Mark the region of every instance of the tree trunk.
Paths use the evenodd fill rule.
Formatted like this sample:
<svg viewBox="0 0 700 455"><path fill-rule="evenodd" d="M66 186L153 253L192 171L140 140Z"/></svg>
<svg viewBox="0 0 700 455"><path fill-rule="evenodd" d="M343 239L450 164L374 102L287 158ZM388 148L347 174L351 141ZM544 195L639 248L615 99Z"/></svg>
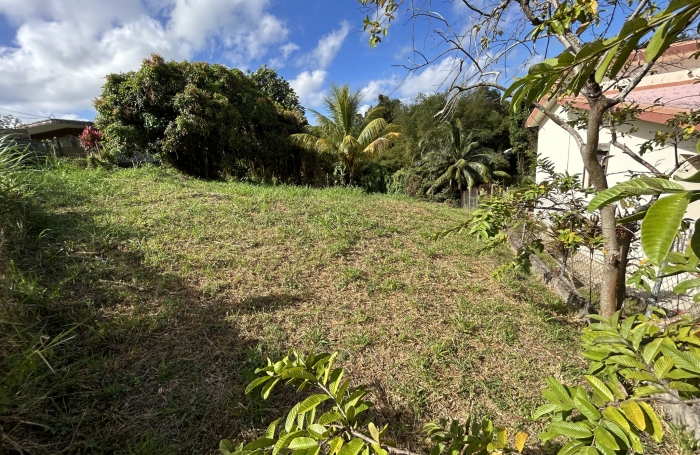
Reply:
<svg viewBox="0 0 700 455"><path fill-rule="evenodd" d="M458 189L460 193L461 201L460 199L460 204L461 208L466 208L465 204L466 200L466 190L462 189L461 183L459 186L458 184Z"/></svg>
<svg viewBox="0 0 700 455"><path fill-rule="evenodd" d="M626 274L626 270L628 263L628 258L630 246L634 235L629 229L625 229L622 236L619 241L620 251L620 258L618 270L616 298L616 311L621 309L626 295L626 283L627 279Z"/></svg>
<svg viewBox="0 0 700 455"><path fill-rule="evenodd" d="M581 151L584 166L589 175L594 188L599 192L608 188L607 178L604 169L597 159L597 154L599 142L599 135L603 119L603 114L608 108L607 101L599 85L591 80L587 83L585 95L590 107L587 129L586 142ZM610 317L616 310L616 301L617 287L620 265L620 254L616 233L615 204L605 206L601 210L601 219L602 235L605 239L604 254L604 265L601 288L600 303L600 314L605 317Z"/></svg>

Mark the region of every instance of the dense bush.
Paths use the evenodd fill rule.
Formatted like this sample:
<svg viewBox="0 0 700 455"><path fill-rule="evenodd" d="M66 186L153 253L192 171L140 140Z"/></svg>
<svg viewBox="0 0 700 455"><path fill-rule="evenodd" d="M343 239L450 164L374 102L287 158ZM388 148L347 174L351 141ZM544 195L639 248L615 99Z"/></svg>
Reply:
<svg viewBox="0 0 700 455"><path fill-rule="evenodd" d="M135 152L144 152L156 155L183 172L203 178L247 177L259 180L275 179L303 183L315 183L319 176L317 159L291 144L288 139L290 134L300 132L306 120L299 110L285 110L266 96L259 87L260 81L254 81L238 70L203 62L167 62L159 55L151 55L138 71L108 75L101 95L95 102L97 113L95 124L104 133L104 145L114 153L130 156Z"/></svg>

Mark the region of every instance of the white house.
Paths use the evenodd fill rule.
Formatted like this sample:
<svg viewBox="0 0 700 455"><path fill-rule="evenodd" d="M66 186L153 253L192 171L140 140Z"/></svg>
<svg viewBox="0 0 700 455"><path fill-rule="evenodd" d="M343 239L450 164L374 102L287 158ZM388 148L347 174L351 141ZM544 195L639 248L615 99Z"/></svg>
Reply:
<svg viewBox="0 0 700 455"><path fill-rule="evenodd" d="M622 136L618 133L618 141L626 145L634 152L638 152L642 144L653 138L656 131L664 130L666 121L673 118L674 114L700 109L700 61L692 58L692 54L698 51L698 41L687 41L675 44L665 53L661 64L636 87L627 98L627 103L637 103L643 111L633 125L638 131ZM553 122L544 114L536 109L527 121L527 127L538 127L538 157L549 159L555 166L557 172L567 171L571 174L580 174L584 185L588 184L582 158L576 143L569 133ZM694 142L684 142L679 144L669 144L662 148L656 148L644 154L642 158L667 175L680 165L674 174L683 177L691 175L700 169L700 160ZM604 164L610 186L629 179L630 172L649 175L649 170L619 149L610 145L611 135L609 130L605 129L600 134L599 158ZM551 100L544 105L548 110L566 120L571 120L573 115L566 112L563 100ZM700 200L690 205L687 214L689 218L700 218ZM580 109L589 109L584 97L580 96L573 100L569 99L573 106ZM612 86L605 93L611 96L618 92L618 86ZM681 183L689 189L700 189L700 184ZM636 64L643 64L643 53L639 51ZM626 133L630 128L622 126L619 131ZM581 131L585 141L585 130ZM537 175L539 181L543 175Z"/></svg>

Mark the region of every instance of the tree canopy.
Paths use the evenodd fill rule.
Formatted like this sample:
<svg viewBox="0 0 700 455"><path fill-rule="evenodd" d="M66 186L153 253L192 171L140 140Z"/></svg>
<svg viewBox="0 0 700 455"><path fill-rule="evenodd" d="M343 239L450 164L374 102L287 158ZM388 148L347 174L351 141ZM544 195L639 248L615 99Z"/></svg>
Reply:
<svg viewBox="0 0 700 455"><path fill-rule="evenodd" d="M257 73L257 82L236 69L230 69L222 65L202 62L167 62L159 55L151 55L137 71L108 75L101 96L94 101L97 114L95 123L104 134L104 146L113 153L129 155L135 152L145 152L157 155L182 171L199 177L210 178L255 176L262 178L274 176L283 180L299 181L313 177L314 157L305 154L288 140L289 135L302 130L304 119L300 112L282 110L268 97L267 92L284 86L280 78L273 75L273 70L263 69ZM295 96L290 87L282 101L293 108Z"/></svg>

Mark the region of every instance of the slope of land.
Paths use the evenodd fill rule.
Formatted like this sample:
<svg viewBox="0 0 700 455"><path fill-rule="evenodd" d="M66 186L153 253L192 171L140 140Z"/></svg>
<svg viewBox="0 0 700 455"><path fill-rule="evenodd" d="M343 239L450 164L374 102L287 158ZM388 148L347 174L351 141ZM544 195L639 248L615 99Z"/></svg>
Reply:
<svg viewBox="0 0 700 455"><path fill-rule="evenodd" d="M340 350L340 364L348 368L356 383L372 388L377 423L391 423L396 439L415 448L421 442L417 431L426 420L446 416L464 418L467 413L494 418L498 423L537 432L528 416L541 401L540 391L548 374L568 381L583 368L576 343L578 326L562 313L557 298L528 277L497 282L489 276L511 253L479 254L480 245L465 235L433 241L428 236L462 221L464 212L445 206L345 189L313 189L199 181L157 168L113 171L83 170L64 164L36 176L37 198L28 212L29 229L22 244L10 245L7 279L14 283L5 316L38 321L30 330L54 336L69 329L72 338L54 349L49 360L56 373L42 367L20 394L23 402L3 425L9 438L36 452L55 453L63 450L102 453L213 453L223 436L237 441L251 436L286 411L294 396L279 392L268 402L242 393L257 367L291 349Z"/></svg>

